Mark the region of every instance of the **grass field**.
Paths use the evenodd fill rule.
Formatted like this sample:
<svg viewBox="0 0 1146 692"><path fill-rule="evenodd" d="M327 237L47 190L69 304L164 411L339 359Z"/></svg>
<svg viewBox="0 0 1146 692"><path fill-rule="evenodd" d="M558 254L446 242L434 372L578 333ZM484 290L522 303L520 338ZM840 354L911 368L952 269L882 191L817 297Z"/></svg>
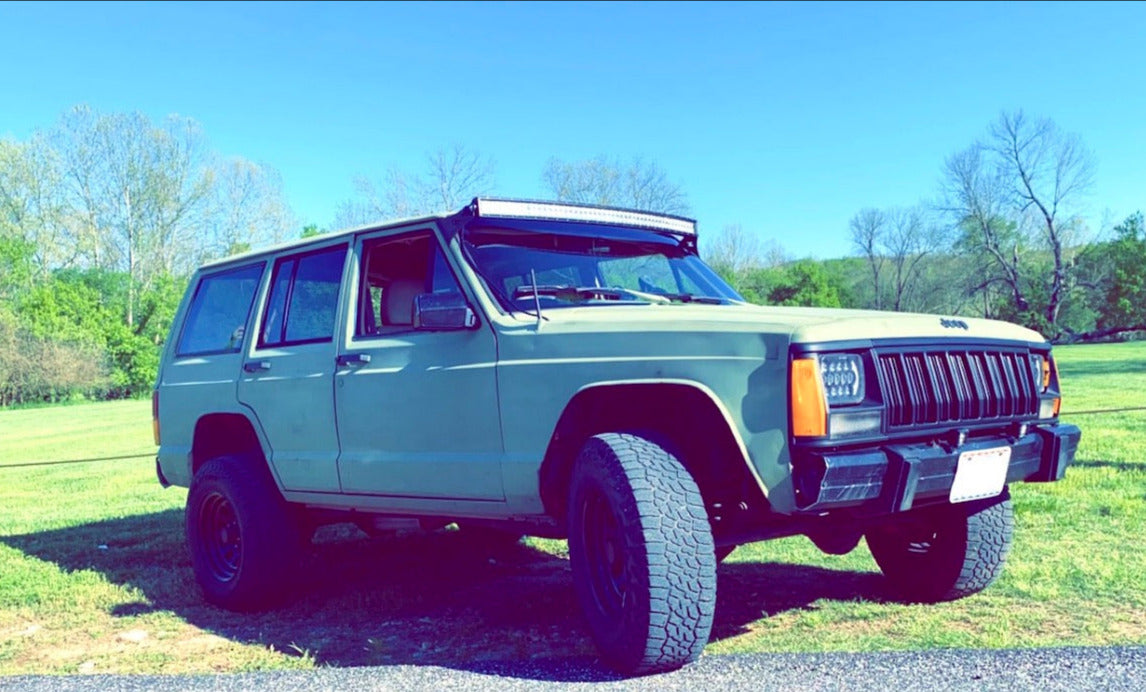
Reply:
<svg viewBox="0 0 1146 692"><path fill-rule="evenodd" d="M182 509L185 490L159 488L150 458L34 468L3 468L21 462L151 453L149 401L0 411L0 674L100 672L200 672L400 663L469 667L481 661L594 655L576 608L563 543L539 540L493 553L465 544L456 531L369 539L341 526L322 529L300 575L302 596L284 610L252 615L228 613L202 604L183 544ZM1072 416L1070 412L1146 405L1146 343L1061 348L1057 351L1066 394L1063 417L1084 430L1077 461L1061 484L1021 484L1012 488L1017 517L1016 544L1002 578L983 593L958 602L929 606L892 601L864 546L845 557L824 556L801 536L739 548L720 569L718 609L709 653L1085 645L1146 643L1146 412Z"/></svg>

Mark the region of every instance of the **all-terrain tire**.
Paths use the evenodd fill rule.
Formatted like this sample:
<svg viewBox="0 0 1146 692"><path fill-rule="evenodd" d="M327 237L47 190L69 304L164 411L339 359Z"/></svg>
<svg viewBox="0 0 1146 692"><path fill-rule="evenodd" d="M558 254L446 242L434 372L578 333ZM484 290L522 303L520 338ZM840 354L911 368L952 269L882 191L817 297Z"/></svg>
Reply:
<svg viewBox="0 0 1146 692"><path fill-rule="evenodd" d="M958 599L979 592L994 582L1001 573L1012 542L1014 523L1009 493L1005 488L1002 494L994 498L927 508L913 512L899 520L870 529L866 534L867 543L875 560L897 594L905 600L916 602L934 602Z"/></svg>
<svg viewBox="0 0 1146 692"><path fill-rule="evenodd" d="M221 457L206 462L193 478L188 496L185 517L186 536L194 573L206 599L217 606L236 611L260 610L279 604L289 591L301 544L297 522L267 473L247 459L236 457Z"/></svg>
<svg viewBox="0 0 1146 692"><path fill-rule="evenodd" d="M592 437L585 443L574 463L569 496L569 551L575 589L602 660L622 674L642 674L675 669L698 658L710 635L716 599L716 558L710 524L697 484L678 459L655 442L637 435L609 433Z"/></svg>

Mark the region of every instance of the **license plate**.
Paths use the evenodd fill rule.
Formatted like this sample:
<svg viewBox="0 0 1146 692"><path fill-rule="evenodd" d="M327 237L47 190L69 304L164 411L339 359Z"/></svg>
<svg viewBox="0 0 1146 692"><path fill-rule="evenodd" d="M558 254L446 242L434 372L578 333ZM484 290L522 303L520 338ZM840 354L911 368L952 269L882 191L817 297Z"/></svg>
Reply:
<svg viewBox="0 0 1146 692"><path fill-rule="evenodd" d="M1011 447L995 448L962 452L958 460L954 480L950 492L950 502L955 503L998 496L1005 486L1007 472L1011 455Z"/></svg>

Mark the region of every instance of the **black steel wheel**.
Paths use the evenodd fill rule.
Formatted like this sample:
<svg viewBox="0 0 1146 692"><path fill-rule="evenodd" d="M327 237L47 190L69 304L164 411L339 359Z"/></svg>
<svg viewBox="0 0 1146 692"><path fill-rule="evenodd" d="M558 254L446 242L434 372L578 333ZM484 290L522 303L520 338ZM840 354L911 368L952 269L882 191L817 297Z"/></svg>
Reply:
<svg viewBox="0 0 1146 692"><path fill-rule="evenodd" d="M223 583L232 581L239 573L242 550L241 529L233 507L227 497L221 492L212 492L203 499L199 515L199 534L207 568L214 580Z"/></svg>
<svg viewBox="0 0 1146 692"><path fill-rule="evenodd" d="M594 487L589 487L582 496L579 512L582 519L580 523L580 543L583 547L589 572L588 585L592 597L594 610L605 618L614 619L623 617L623 607L627 591L638 581L627 571L626 551L615 514L604 494Z"/></svg>
<svg viewBox="0 0 1146 692"><path fill-rule="evenodd" d="M262 461L241 457L220 457L207 462L194 475L188 495L185 522L188 546L196 579L206 599L213 604L229 609L242 611L262 609L277 604L289 590L301 543L298 523L264 469L256 465Z"/></svg>
<svg viewBox="0 0 1146 692"><path fill-rule="evenodd" d="M575 589L591 633L604 662L623 674L641 674L675 669L698 658L710 634L716 598L716 554L706 510L697 484L678 459L663 447L649 439L635 435L610 433L594 436L586 442L574 464L569 497L569 549Z"/></svg>

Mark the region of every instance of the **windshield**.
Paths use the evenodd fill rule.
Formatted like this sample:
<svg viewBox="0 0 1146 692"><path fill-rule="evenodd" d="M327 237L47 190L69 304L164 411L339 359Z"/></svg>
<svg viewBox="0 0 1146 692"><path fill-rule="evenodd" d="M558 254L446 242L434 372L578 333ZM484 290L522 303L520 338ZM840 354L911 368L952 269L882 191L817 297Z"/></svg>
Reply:
<svg viewBox="0 0 1146 692"><path fill-rule="evenodd" d="M686 248L674 237L641 230L565 223L530 222L527 228L510 222L498 222L497 226L469 226L462 234L466 251L478 272L498 299L508 309L530 310L537 302L546 308L579 305L686 302L721 304L744 300L691 251Z"/></svg>

